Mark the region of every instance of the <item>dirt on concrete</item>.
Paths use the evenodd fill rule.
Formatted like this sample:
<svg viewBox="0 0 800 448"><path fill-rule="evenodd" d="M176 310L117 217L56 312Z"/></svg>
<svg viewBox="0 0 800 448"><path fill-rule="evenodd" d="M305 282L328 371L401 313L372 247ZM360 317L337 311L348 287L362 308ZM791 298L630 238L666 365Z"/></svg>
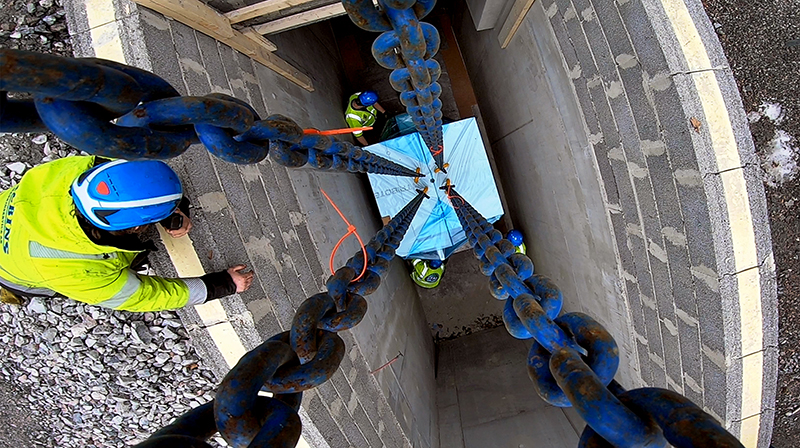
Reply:
<svg viewBox="0 0 800 448"><path fill-rule="evenodd" d="M767 0L756 2L749 0L702 0L716 30L736 79L745 107L751 119L751 132L767 178L771 169L780 168L788 174L797 160L797 151L800 146L800 0ZM779 373L773 444L775 448L800 447L800 221L797 216L800 198L800 180L789 173L787 180L766 187L775 260L778 275L779 321ZM769 157L775 152L777 135L784 135L786 154L791 158L787 166Z"/></svg>

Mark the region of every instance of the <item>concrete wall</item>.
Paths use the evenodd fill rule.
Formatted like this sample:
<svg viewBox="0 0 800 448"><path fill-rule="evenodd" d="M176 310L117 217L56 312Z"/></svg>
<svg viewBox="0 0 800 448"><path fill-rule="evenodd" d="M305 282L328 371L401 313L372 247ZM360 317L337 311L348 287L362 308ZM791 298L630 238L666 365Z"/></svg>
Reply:
<svg viewBox="0 0 800 448"><path fill-rule="evenodd" d="M538 271L554 278L565 292L567 310L582 309L599 318L619 342L623 358L619 374L624 386L653 385L681 392L718 419L748 447L769 447L774 405L777 357L776 282L764 193L752 141L733 75L700 1L617 0L542 0L535 2L506 51L496 45L497 30L475 33L468 18L460 20L459 40L472 77L515 220L525 233Z"/></svg>
<svg viewBox="0 0 800 448"><path fill-rule="evenodd" d="M634 352L628 324L628 318L604 196L588 136L584 129L581 115L553 37L544 32L534 33L536 22L542 22L543 11L534 5L514 39L506 50L500 50L496 38L497 30L476 32L467 15L453 22L479 102L507 198L513 222L524 233L528 251L538 272L553 278L562 289L565 297L565 311L582 311L595 317L612 332L620 347L623 358L619 378L627 387L637 383L635 372L638 368L631 356Z"/></svg>
<svg viewBox="0 0 800 448"><path fill-rule="evenodd" d="M289 170L267 159L257 165L237 166L215 158L197 144L171 162L180 175L194 206L192 240L201 270L211 273L241 262L253 268L257 276L250 291L221 300L218 320L211 322L195 309L183 310L182 317L200 353L224 375L237 356L275 334L289 329L295 309L309 296L325 289L329 253L347 228L319 192L323 187L367 240L380 228L380 221L364 176L345 173L322 173L308 169ZM340 333L347 347L346 357L331 380L303 394L304 438L315 447L379 446L394 447L430 447L436 433L435 386L433 375L433 346L418 297L401 261L394 261L380 289L368 297L369 313L356 329ZM249 58L184 25L126 1L116 2L115 21L91 27L81 1L70 2L70 27L79 55L93 56L104 43L96 40L118 32L124 45L119 58L152 71L166 79L183 94L198 95L221 91L249 102L262 117L278 113L290 117L301 126L323 129L345 127L342 106L346 101L341 82L342 67L331 30L325 23L270 37L280 50L276 53L312 78L316 91L309 93ZM341 247L334 264L338 267L359 248L352 238ZM154 258L161 274L176 274L164 250ZM402 358L374 375L369 373L401 352Z"/></svg>
<svg viewBox="0 0 800 448"><path fill-rule="evenodd" d="M495 328L441 343L439 354L439 368L437 380L437 403L440 425L439 440L440 446L452 448L497 448L518 447L533 448L572 447L578 445L579 436L585 424L573 410L554 407L541 400L529 384L526 363L530 342L513 339L504 328Z"/></svg>

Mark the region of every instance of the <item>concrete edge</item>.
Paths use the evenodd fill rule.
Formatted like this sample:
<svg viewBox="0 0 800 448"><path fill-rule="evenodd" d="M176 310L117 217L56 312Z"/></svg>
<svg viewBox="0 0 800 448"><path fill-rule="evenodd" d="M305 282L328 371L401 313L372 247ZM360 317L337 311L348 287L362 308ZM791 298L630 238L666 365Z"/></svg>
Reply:
<svg viewBox="0 0 800 448"><path fill-rule="evenodd" d="M687 81L678 90L685 106L702 113L703 118L701 132L709 145L695 144L695 150L702 173L712 221L720 287L723 296L726 328L725 343L729 392L727 425L747 447L769 447L777 383L777 288L764 189L757 167L757 158L739 93L720 44L699 0L643 0L674 76L685 76ZM696 100L700 104L686 105L687 100Z"/></svg>

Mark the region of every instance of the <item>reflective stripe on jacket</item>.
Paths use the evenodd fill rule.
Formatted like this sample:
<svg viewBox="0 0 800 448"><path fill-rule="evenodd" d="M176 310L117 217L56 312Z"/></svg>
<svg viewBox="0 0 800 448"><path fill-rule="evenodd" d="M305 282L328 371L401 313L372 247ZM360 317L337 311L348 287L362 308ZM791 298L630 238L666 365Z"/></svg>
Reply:
<svg viewBox="0 0 800 448"><path fill-rule="evenodd" d="M26 173L18 185L0 194L0 206L2 210L2 247L0 251L0 276L8 283L29 289L46 288L76 300L115 309L134 311L151 311L180 308L189 303L202 303L206 297L206 287L201 279L169 279L138 275L130 269L131 262L141 252L124 250L114 247L97 245L88 238L77 221L75 208L70 192L71 183L81 174L94 165L95 157L88 156L59 159L34 168Z"/></svg>
<svg viewBox="0 0 800 448"><path fill-rule="evenodd" d="M350 96L345 114L345 117L348 127L353 128L368 126L371 126L375 123L377 111L373 106L370 106L365 109L357 110L352 107L352 102L357 99L361 92L358 92ZM359 137L363 135L363 131L353 131L353 137Z"/></svg>

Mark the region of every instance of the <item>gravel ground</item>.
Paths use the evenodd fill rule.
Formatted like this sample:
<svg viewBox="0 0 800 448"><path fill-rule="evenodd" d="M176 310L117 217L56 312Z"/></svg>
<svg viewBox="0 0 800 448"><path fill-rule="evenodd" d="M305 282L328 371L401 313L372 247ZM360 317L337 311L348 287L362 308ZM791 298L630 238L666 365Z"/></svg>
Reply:
<svg viewBox="0 0 800 448"><path fill-rule="evenodd" d="M107 310L66 299L34 299L22 307L4 304L0 306L3 334L0 338L0 377L3 381L0 392L16 390L18 407L0 408L5 424L24 428L20 436L30 438L29 444L3 438L0 446L117 447L141 441L184 412L212 399L215 382L213 373L202 366L180 321L174 312L146 313L137 314Z"/></svg>
<svg viewBox="0 0 800 448"><path fill-rule="evenodd" d="M33 299L21 307L4 304L0 307L0 447L119 447L133 444L145 438L187 410L212 399L216 383L213 373L205 367L192 347L187 334L176 314L171 312L137 314L111 311L65 299ZM61 2L50 0L0 0L0 46L72 56L72 52ZM79 153L49 133L36 134L0 134L0 189L8 189L31 166ZM224 446L224 440L211 441Z"/></svg>
<svg viewBox="0 0 800 448"><path fill-rule="evenodd" d="M797 218L797 209L800 198L800 181L797 177L797 154L800 147L800 0L767 0L756 2L749 0L704 0L705 7L715 27L737 81L745 108L749 113L752 134L761 159L766 183L774 252L777 269L780 319L779 347L780 353L778 390L773 443L774 448L800 448L800 242L800 222Z"/></svg>

